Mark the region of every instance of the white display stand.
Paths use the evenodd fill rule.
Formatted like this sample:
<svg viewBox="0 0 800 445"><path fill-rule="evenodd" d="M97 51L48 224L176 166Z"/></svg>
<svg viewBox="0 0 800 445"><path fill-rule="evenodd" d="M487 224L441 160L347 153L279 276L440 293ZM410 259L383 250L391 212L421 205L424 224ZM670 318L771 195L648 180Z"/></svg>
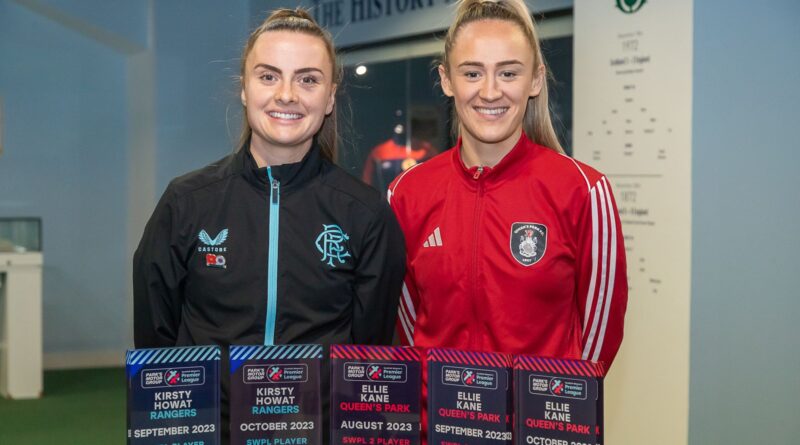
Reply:
<svg viewBox="0 0 800 445"><path fill-rule="evenodd" d="M0 395L7 398L20 399L37 398L41 396L43 386L42 363L42 277L43 255L38 253L0 253L0 275L4 275L0 292Z"/></svg>

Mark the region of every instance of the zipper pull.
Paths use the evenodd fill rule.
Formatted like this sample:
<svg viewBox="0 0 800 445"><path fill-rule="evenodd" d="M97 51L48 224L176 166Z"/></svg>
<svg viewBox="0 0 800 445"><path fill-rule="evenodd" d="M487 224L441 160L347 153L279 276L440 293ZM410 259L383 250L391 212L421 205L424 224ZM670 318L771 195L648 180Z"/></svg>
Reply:
<svg viewBox="0 0 800 445"><path fill-rule="evenodd" d="M479 166L473 176L474 181L475 180L478 180L482 173L484 168L483 166Z"/></svg>
<svg viewBox="0 0 800 445"><path fill-rule="evenodd" d="M271 195L272 199L272 203L275 204L278 202L279 183L278 180L274 179L271 182L271 186L272 190Z"/></svg>
<svg viewBox="0 0 800 445"><path fill-rule="evenodd" d="M271 188L270 193L271 204L278 204L279 181L273 178L271 170L271 166L267 166L266 172L267 174L267 179L269 180Z"/></svg>

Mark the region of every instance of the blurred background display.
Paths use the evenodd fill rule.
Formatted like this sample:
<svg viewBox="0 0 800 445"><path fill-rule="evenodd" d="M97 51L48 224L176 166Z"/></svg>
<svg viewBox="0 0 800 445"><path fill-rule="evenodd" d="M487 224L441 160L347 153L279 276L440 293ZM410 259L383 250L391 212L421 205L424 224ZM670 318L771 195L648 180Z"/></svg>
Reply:
<svg viewBox="0 0 800 445"><path fill-rule="evenodd" d="M9 218L0 218L0 252L12 252L16 253L35 252L40 252L42 248L42 242L41 219L32 217L18 218Z"/></svg>

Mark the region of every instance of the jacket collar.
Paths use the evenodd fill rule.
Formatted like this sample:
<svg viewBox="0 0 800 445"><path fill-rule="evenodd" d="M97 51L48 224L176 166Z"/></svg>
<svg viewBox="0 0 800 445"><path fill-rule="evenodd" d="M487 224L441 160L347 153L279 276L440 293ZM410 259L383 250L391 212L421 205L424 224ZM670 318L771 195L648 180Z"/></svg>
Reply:
<svg viewBox="0 0 800 445"><path fill-rule="evenodd" d="M526 137L525 132L521 132L519 139L511 151L504 156L499 163L492 167L467 167L464 162L461 153L462 140L460 137L452 152L453 167L457 170L458 175L469 188L476 189L481 185L487 189L493 188L508 179L515 176L525 168L525 164L529 161L537 146Z"/></svg>
<svg viewBox="0 0 800 445"><path fill-rule="evenodd" d="M319 148L315 143L300 162L271 166L272 177L280 182L282 190L289 191L304 184L321 173L324 161L319 152ZM249 140L236 154L237 162L241 169L241 173L249 183L262 190L267 191L269 181L267 167L258 167L249 149Z"/></svg>

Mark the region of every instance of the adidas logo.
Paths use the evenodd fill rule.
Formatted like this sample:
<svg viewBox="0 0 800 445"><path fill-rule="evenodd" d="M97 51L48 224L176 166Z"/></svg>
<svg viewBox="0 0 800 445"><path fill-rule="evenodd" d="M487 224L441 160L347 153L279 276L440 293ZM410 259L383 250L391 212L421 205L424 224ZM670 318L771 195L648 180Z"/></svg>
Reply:
<svg viewBox="0 0 800 445"><path fill-rule="evenodd" d="M423 247L427 248L428 247L442 247L443 245L439 227L436 227L434 231L429 235L428 239L424 242Z"/></svg>

